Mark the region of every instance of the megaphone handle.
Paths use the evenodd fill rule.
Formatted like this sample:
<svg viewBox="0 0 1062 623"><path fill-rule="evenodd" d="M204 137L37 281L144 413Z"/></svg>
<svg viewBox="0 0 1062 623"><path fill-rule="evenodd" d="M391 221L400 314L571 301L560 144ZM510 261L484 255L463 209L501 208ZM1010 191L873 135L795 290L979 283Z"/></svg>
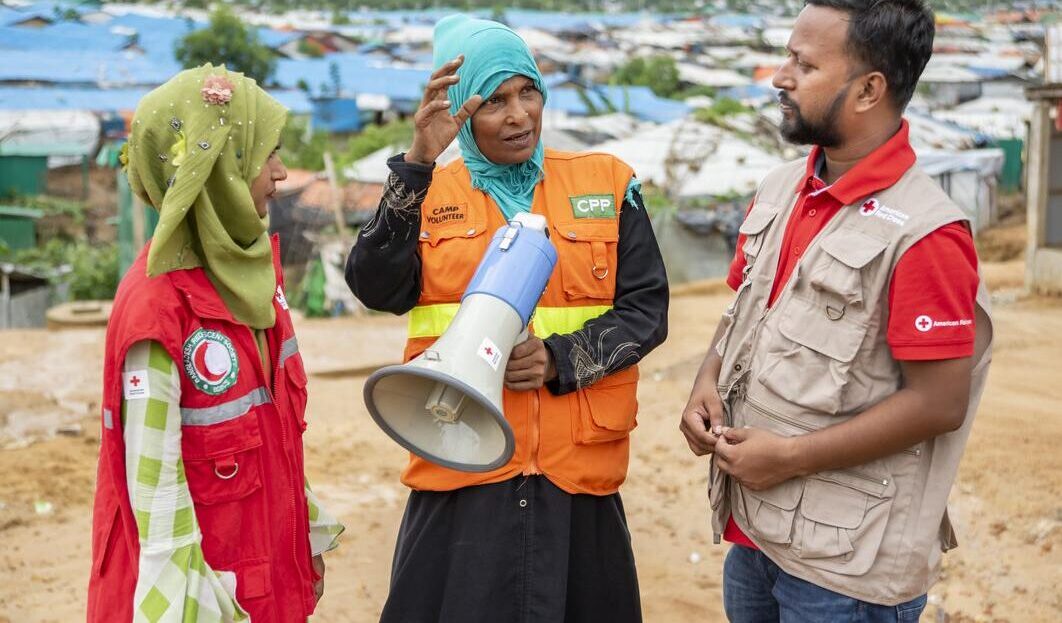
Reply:
<svg viewBox="0 0 1062 623"><path fill-rule="evenodd" d="M525 326L521 332L516 338L514 345L519 344L525 341L529 338L529 327Z"/></svg>

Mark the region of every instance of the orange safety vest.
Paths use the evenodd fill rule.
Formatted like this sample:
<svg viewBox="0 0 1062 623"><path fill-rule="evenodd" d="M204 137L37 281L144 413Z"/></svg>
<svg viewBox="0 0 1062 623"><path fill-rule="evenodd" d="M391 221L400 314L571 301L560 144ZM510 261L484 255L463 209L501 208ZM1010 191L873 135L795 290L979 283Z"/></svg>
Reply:
<svg viewBox="0 0 1062 623"><path fill-rule="evenodd" d="M638 368L634 365L574 392L558 396L543 387L533 391L503 391L504 414L513 430L516 444L513 457L507 465L486 473L467 473L445 468L412 455L401 481L413 489L442 491L507 480L518 475L541 473L567 493L613 494L626 477L629 454L629 433L636 425ZM531 212L546 216L559 259L530 323L533 334L543 339L554 334L571 334L612 308L615 289L620 208L634 171L616 158L603 154L545 151L544 181L536 187ZM436 171L421 208L420 253L422 286L418 304L410 312L405 361L411 360L433 344L454 319L462 295L487 247L493 232L506 224L503 214L487 194L472 187L470 174L461 159ZM597 344L573 343L574 368L588 375L604 355L596 351Z"/></svg>

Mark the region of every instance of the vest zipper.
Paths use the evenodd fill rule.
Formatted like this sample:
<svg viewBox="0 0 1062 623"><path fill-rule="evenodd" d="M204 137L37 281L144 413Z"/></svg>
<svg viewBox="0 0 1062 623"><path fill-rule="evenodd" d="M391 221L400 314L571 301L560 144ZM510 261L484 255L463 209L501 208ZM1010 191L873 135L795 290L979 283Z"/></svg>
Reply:
<svg viewBox="0 0 1062 623"><path fill-rule="evenodd" d="M759 413L768 418L793 427L798 428L807 432L814 432L821 429L815 428L806 423L791 417L774 412L746 395L745 398L745 403ZM900 452L915 456L920 456L921 452L918 448L906 448ZM874 480L874 479L852 472L855 475Z"/></svg>
<svg viewBox="0 0 1062 623"><path fill-rule="evenodd" d="M538 463L538 453L540 442L540 403L538 389L532 391L531 399L531 407L529 416L530 432L530 448L529 461L522 475L526 476L535 475L539 475L542 473Z"/></svg>
<svg viewBox="0 0 1062 623"><path fill-rule="evenodd" d="M280 424L281 432L282 452L288 467L289 477L288 482L292 512L292 555L296 570L305 587L305 578L298 557L298 515L299 511L297 495L292 482L295 470L289 453L288 428L287 419L276 401L276 382L279 372L278 368L279 357L273 357L273 349L269 347L267 338L266 343L270 364L271 375L266 379L270 400L278 417ZM248 328L254 338L253 330ZM302 599L305 603L305 594Z"/></svg>

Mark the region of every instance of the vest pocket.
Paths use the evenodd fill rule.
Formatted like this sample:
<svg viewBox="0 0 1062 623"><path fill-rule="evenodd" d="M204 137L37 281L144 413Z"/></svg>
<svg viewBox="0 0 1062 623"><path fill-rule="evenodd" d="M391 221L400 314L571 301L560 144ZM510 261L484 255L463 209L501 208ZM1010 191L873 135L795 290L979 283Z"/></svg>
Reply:
<svg viewBox="0 0 1062 623"><path fill-rule="evenodd" d="M308 396L306 388L307 378L301 354L296 353L285 360L283 367L284 375L283 381L286 398L290 404L291 414L294 419L300 433L305 432L307 425L305 414Z"/></svg>
<svg viewBox="0 0 1062 623"><path fill-rule="evenodd" d="M422 261L421 280L421 296L430 299L460 297L471 280L491 238L483 235L487 228L484 222L472 222L461 226L427 227L422 225L419 244L419 253Z"/></svg>
<svg viewBox="0 0 1062 623"><path fill-rule="evenodd" d="M574 402L572 409L572 422L573 442L582 445L609 442L626 438L637 425L636 418L638 405L636 392L639 375L637 366L632 366L605 377L592 385L570 394L569 400Z"/></svg>
<svg viewBox="0 0 1062 623"><path fill-rule="evenodd" d="M182 431L182 452L187 481L195 504L213 505L240 500L262 488L260 469L261 460L260 451L262 444L257 411L253 410L243 416L217 424L206 426L183 426Z"/></svg>
<svg viewBox="0 0 1062 623"><path fill-rule="evenodd" d="M615 292L618 236L618 219L582 222L578 221L554 224L555 235L551 239L558 251L558 262L562 285L566 299L590 299L612 300Z"/></svg>
<svg viewBox="0 0 1062 623"><path fill-rule="evenodd" d="M741 491L743 495L745 507L745 515L751 531L755 536L771 543L786 545L792 543L794 521L803 490L803 481L799 479L791 479L760 492L742 487Z"/></svg>
<svg viewBox="0 0 1062 623"><path fill-rule="evenodd" d="M838 317L826 301L811 301L793 295L779 312L782 318L778 326L780 337L769 347L767 360L757 380L773 393L790 402L820 412L835 414L842 410L844 389L848 381L848 372L866 334L867 327L844 316Z"/></svg>
<svg viewBox="0 0 1062 623"><path fill-rule="evenodd" d="M103 575L106 570L108 562L117 546L118 539L122 538L121 527L121 506L113 505L113 512L109 504L105 506L101 505L94 510L93 551L95 558L93 562L93 572L97 577Z"/></svg>
<svg viewBox="0 0 1062 623"><path fill-rule="evenodd" d="M799 516L795 524L793 550L808 565L844 575L861 575L871 567L880 548L889 517L895 487L888 476L877 477L860 471L837 470L823 472L806 480Z"/></svg>

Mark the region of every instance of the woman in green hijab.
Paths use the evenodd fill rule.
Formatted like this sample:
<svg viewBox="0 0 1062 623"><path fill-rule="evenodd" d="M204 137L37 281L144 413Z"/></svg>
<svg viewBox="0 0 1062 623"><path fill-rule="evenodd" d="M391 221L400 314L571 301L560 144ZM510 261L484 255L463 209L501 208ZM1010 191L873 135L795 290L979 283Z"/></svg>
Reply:
<svg viewBox="0 0 1062 623"><path fill-rule="evenodd" d="M631 544L618 488L625 477L636 412L637 362L666 337L668 290L662 260L631 169L610 154L564 153L545 148L540 137L548 87L524 41L500 23L456 15L439 21L434 32L435 67L415 119L415 136L410 150L389 160L391 173L377 214L360 234L348 260L346 278L353 292L370 308L410 314L406 359L422 353L445 331L494 231L523 211L545 216L559 260L532 319L532 337L514 347L504 370L504 412L516 439L510 463L486 473L461 473L412 455L401 479L411 490L395 549L390 593L382 613L383 622L633 622L641 619L638 585ZM456 137L463 158L438 168L434 163ZM499 364L483 355L469 358L469 366ZM473 339L469 350L490 348Z"/></svg>
<svg viewBox="0 0 1062 623"><path fill-rule="evenodd" d="M93 527L94 564L90 580L88 620L212 622L245 620L305 621L323 592L324 552L334 547L342 527L319 507L304 477L301 436L305 426L306 378L285 299L275 240L268 235L268 201L287 174L277 150L287 111L249 78L207 64L179 74L144 97L138 105L122 160L132 189L160 213L155 234L120 284L108 328L104 373L103 430Z"/></svg>

